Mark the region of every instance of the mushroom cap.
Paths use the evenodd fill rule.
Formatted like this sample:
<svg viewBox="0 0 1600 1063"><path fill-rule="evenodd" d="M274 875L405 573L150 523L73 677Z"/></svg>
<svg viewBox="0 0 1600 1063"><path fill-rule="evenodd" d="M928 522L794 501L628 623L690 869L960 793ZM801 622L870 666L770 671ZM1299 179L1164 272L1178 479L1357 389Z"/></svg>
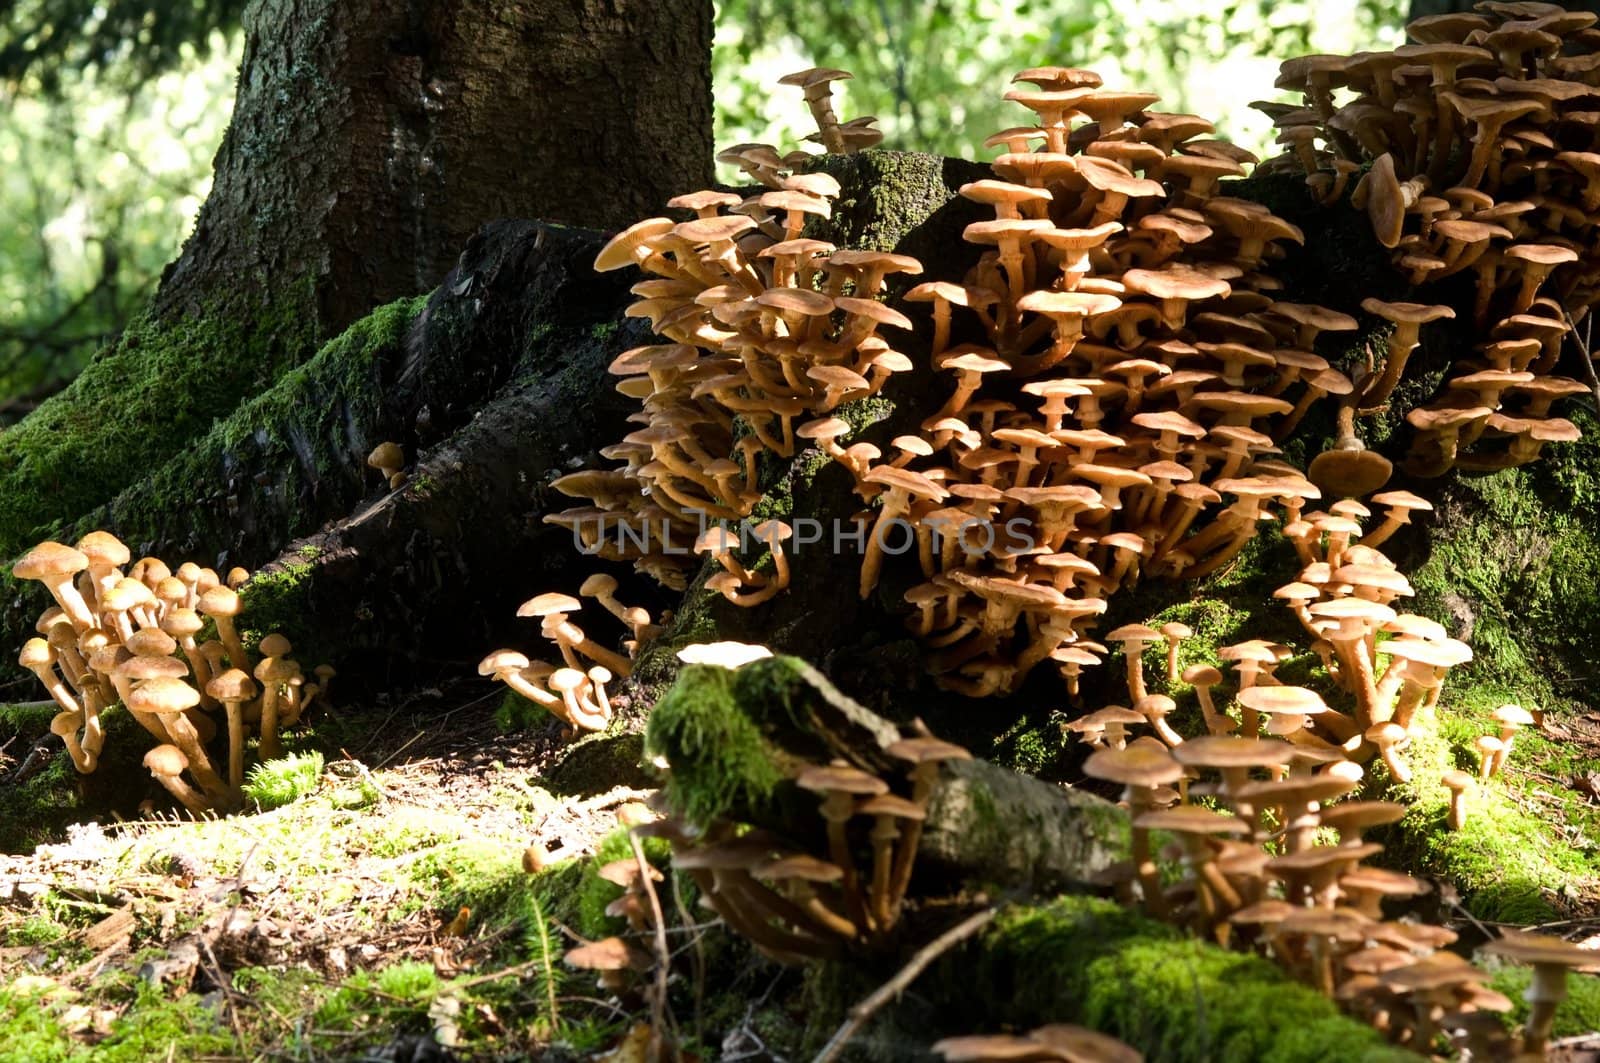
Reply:
<svg viewBox="0 0 1600 1063"><path fill-rule="evenodd" d="M964 747L930 736L915 736L897 740L886 747L885 751L891 756L917 764L955 760L971 760L971 755Z"/></svg>
<svg viewBox="0 0 1600 1063"><path fill-rule="evenodd" d="M1392 473L1392 463L1376 451L1332 449L1321 452L1311 462L1306 473L1307 478L1320 489L1330 495L1340 497L1359 497L1369 495L1387 483Z"/></svg>
<svg viewBox="0 0 1600 1063"><path fill-rule="evenodd" d="M620 971L624 970L645 971L652 965L649 954L618 937L611 937L583 945L566 952L562 961L573 968L602 971Z"/></svg>
<svg viewBox="0 0 1600 1063"><path fill-rule="evenodd" d="M1502 937L1484 946L1486 952L1520 962L1541 966L1556 966L1577 970L1590 970L1600 966L1600 952L1583 948L1557 937L1505 930Z"/></svg>
<svg viewBox="0 0 1600 1063"><path fill-rule="evenodd" d="M1263 686L1258 684L1240 692L1235 696L1238 703L1257 712L1274 715L1305 716L1328 712L1329 708L1321 697L1314 691L1299 686Z"/></svg>
<svg viewBox="0 0 1600 1063"><path fill-rule="evenodd" d="M843 793L872 796L888 793L888 785L876 776L844 764L833 764L824 766L810 766L801 772L794 782L803 789L823 793Z"/></svg>
<svg viewBox="0 0 1600 1063"><path fill-rule="evenodd" d="M1250 833L1250 826L1233 814L1215 811L1196 805L1181 805L1174 808L1144 813L1134 820L1134 826L1144 829L1163 830L1181 833L1208 835L1244 835Z"/></svg>
<svg viewBox="0 0 1600 1063"><path fill-rule="evenodd" d="M158 629L147 628L136 631L125 643L128 650L137 656L162 657L170 655L176 651L177 643L171 636Z"/></svg>
<svg viewBox="0 0 1600 1063"><path fill-rule="evenodd" d="M258 690L256 683L248 673L238 668L231 668L212 679L206 686L206 693L213 698L222 702L247 700L255 696Z"/></svg>
<svg viewBox="0 0 1600 1063"><path fill-rule="evenodd" d="M1372 725L1364 734L1366 740L1381 748L1386 748L1404 740L1407 735L1406 729L1397 723L1389 721Z"/></svg>
<svg viewBox="0 0 1600 1063"><path fill-rule="evenodd" d="M949 492L944 488L926 476L908 469L901 469L890 466L879 466L869 471L862 479L866 482L906 492L914 497L937 501L941 501L950 496Z"/></svg>
<svg viewBox="0 0 1600 1063"><path fill-rule="evenodd" d="M502 672L519 671L529 666L529 659L522 653L507 649L492 651L479 662L478 675L486 677Z"/></svg>
<svg viewBox="0 0 1600 1063"><path fill-rule="evenodd" d="M1134 744L1122 749L1099 749L1086 760L1082 770L1089 776L1132 786L1154 787L1175 782L1183 775L1182 767L1164 747L1159 745L1151 746Z"/></svg>
<svg viewBox="0 0 1600 1063"><path fill-rule="evenodd" d="M1161 632L1143 624L1133 623L1116 628L1105 636L1106 642L1140 643L1160 641L1164 638Z"/></svg>
<svg viewBox="0 0 1600 1063"><path fill-rule="evenodd" d="M143 764L153 775L174 777L180 775L188 766L188 757L175 745L163 744L150 749L143 758Z"/></svg>
<svg viewBox="0 0 1600 1063"><path fill-rule="evenodd" d="M606 573L594 573L585 579L579 590L580 595L598 597L613 595L620 586L616 578Z"/></svg>
<svg viewBox="0 0 1600 1063"><path fill-rule="evenodd" d="M1472 787L1476 780L1475 775L1459 769L1449 769L1441 774L1441 784L1454 792L1464 791Z"/></svg>
<svg viewBox="0 0 1600 1063"><path fill-rule="evenodd" d="M1452 639L1437 641L1426 641L1413 638L1401 637L1378 644L1378 653L1413 661L1432 667L1452 667L1462 664L1471 659L1471 650L1465 643Z"/></svg>
<svg viewBox="0 0 1600 1063"><path fill-rule="evenodd" d="M1025 1037L1002 1034L979 1034L945 1038L933 1043L932 1051L941 1056L949 1063L1011 1063L1058 1058L1052 1050L1038 1042Z"/></svg>
<svg viewBox="0 0 1600 1063"><path fill-rule="evenodd" d="M160 715L175 714L197 706L200 701L199 691L180 679L169 677L159 677L142 681L130 693L128 709Z"/></svg>
<svg viewBox="0 0 1600 1063"><path fill-rule="evenodd" d="M577 598L558 592L546 592L522 603L517 612L518 617L542 617L579 611L583 604Z"/></svg>
<svg viewBox="0 0 1600 1063"><path fill-rule="evenodd" d="M836 865L808 854L801 853L780 857L751 869L759 877L771 879L786 879L816 883L838 882L843 876L843 869Z"/></svg>
<svg viewBox="0 0 1600 1063"><path fill-rule="evenodd" d="M1122 283L1131 291L1161 299L1175 299L1198 300L1227 295L1232 287L1225 281L1187 266L1173 266L1162 270L1131 269L1123 275Z"/></svg>
<svg viewBox="0 0 1600 1063"><path fill-rule="evenodd" d="M115 665L115 674L131 680L151 680L160 679L181 680L187 677L189 672L188 665L183 661L172 657L156 655L133 655Z"/></svg>
<svg viewBox="0 0 1600 1063"><path fill-rule="evenodd" d="M1503 704L1493 711L1492 718L1504 725L1513 726L1530 726L1534 724L1535 720L1532 714L1520 706L1513 704Z"/></svg>
<svg viewBox="0 0 1600 1063"><path fill-rule="evenodd" d="M721 642L692 644L677 651L676 656L683 663L715 666L733 670L751 662L773 657L772 651L764 646L733 641L719 641Z"/></svg>
<svg viewBox="0 0 1600 1063"><path fill-rule="evenodd" d="M76 549L87 557L91 566L108 567L119 567L128 563L132 556L129 548L109 532L98 530L86 534L76 545Z"/></svg>
<svg viewBox="0 0 1600 1063"><path fill-rule="evenodd" d="M1173 751L1174 758L1183 766L1219 768L1256 767L1280 767L1288 764L1295 750L1288 742L1257 739L1227 735L1208 735L1187 740Z"/></svg>
<svg viewBox="0 0 1600 1063"><path fill-rule="evenodd" d="M1342 837L1372 826L1380 826L1387 823L1397 823L1405 817L1406 807L1395 800L1348 800L1329 808L1323 808L1321 815L1323 825L1337 830Z"/></svg>
<svg viewBox="0 0 1600 1063"><path fill-rule="evenodd" d="M88 567L90 561L82 552L60 543L48 541L33 547L17 561L12 571L16 578L26 580L42 580L76 573Z"/></svg>
<svg viewBox="0 0 1600 1063"><path fill-rule="evenodd" d="M377 469L398 468L405 464L404 452L400 445L390 440L379 444L370 452L367 458L367 466Z"/></svg>
<svg viewBox="0 0 1600 1063"><path fill-rule="evenodd" d="M197 604L198 611L205 615L215 617L233 617L238 615L241 610L241 603L237 592L225 586L219 585L206 590L201 596Z"/></svg>
<svg viewBox="0 0 1600 1063"><path fill-rule="evenodd" d="M287 638L278 633L272 633L263 638L259 644L259 650L264 657L283 657L292 652L292 645Z"/></svg>
<svg viewBox="0 0 1600 1063"><path fill-rule="evenodd" d="M909 799L890 793L886 793L870 797L856 806L856 812L863 815L886 816L908 820L923 821L926 817L924 809Z"/></svg>
<svg viewBox="0 0 1600 1063"><path fill-rule="evenodd" d="M547 684L551 690L564 695L570 692L578 690L589 682L588 678L583 671L572 668L557 668L546 680Z"/></svg>
<svg viewBox="0 0 1600 1063"><path fill-rule="evenodd" d="M47 641L42 638L35 637L27 640L24 644L19 656L18 662L21 667L31 670L40 669L50 666L57 657Z"/></svg>
<svg viewBox="0 0 1600 1063"><path fill-rule="evenodd" d="M178 639L195 636L204 628L204 622L196 611L188 608L174 608L168 610L161 620L160 629L168 635Z"/></svg>
<svg viewBox="0 0 1600 1063"><path fill-rule="evenodd" d="M1053 1054L1051 1058L1074 1063L1142 1063L1143 1057L1139 1052L1116 1038L1075 1025L1056 1023L1037 1028L1026 1035L1026 1039L1047 1046Z"/></svg>

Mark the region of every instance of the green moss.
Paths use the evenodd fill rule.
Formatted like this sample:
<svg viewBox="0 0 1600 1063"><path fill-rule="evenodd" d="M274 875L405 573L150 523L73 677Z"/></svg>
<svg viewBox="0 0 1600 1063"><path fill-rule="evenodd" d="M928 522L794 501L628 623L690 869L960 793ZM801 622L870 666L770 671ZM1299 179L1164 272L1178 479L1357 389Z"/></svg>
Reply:
<svg viewBox="0 0 1600 1063"><path fill-rule="evenodd" d="M601 868L614 861L635 859L628 830L618 829L605 837L596 848L593 857L583 862L576 890L576 907L577 929L587 938L598 938L621 933L627 926L622 918L605 915L605 908L624 893L622 888L599 876ZM646 860L664 872L670 861L670 845L663 839L642 839Z"/></svg>
<svg viewBox="0 0 1600 1063"><path fill-rule="evenodd" d="M0 1059L31 1063L49 1063L74 1059L93 1060L97 1063L141 1063L154 1059L197 1059L231 1053L235 1042L216 1013L199 994L167 998L160 989L140 983L123 995L121 1013L112 1023L109 1035L92 1046L73 1040L58 1020L73 1002L73 995L43 987L0 990Z"/></svg>
<svg viewBox="0 0 1600 1063"><path fill-rule="evenodd" d="M833 220L823 227L829 239L841 246L882 251L895 250L909 234L949 200L954 193L945 176L946 160L939 156L916 152L872 151L819 158L816 166L839 180L845 191L835 204Z"/></svg>
<svg viewBox="0 0 1600 1063"><path fill-rule="evenodd" d="M1474 661L1452 674L1452 681L1494 682L1519 690L1529 703L1553 710L1575 699L1596 703L1588 693L1590 651L1600 635L1600 452L1600 426L1583 407L1565 411L1586 433L1580 442L1547 447L1543 460L1527 467L1455 481L1436 501L1438 507L1426 562L1410 575L1417 592L1416 611L1451 624L1474 649Z"/></svg>
<svg viewBox="0 0 1600 1063"><path fill-rule="evenodd" d="M513 691L508 690L496 707L494 717L496 727L500 731L506 733L519 731L546 724L552 717L547 710Z"/></svg>
<svg viewBox="0 0 1600 1063"><path fill-rule="evenodd" d="M1386 843L1385 861L1413 873L1445 878L1457 887L1467 908L1481 919L1521 924L1541 923L1556 917L1555 898L1594 881L1598 870L1593 854L1579 851L1561 834L1561 817L1544 815L1512 776L1504 774L1477 788L1469 800L1467 822L1460 831L1450 830L1445 821L1450 796L1439 780L1443 771L1453 767L1476 768L1471 738L1492 731L1487 715L1493 704L1453 700L1448 686L1436 719L1423 715L1415 718L1406 760L1414 775L1408 784L1394 787L1393 797L1408 805L1407 815L1393 829L1374 838ZM1387 778L1380 761L1371 769L1381 782Z"/></svg>
<svg viewBox="0 0 1600 1063"><path fill-rule="evenodd" d="M101 761L95 772L86 776L76 772L59 741L49 736L49 723L57 710L47 705L41 706L0 706L0 743L11 742L11 748L26 757L36 741L46 739L41 753L43 765L23 779L0 788L0 852L20 852L59 836L68 824L104 814L109 808L130 817L142 798L160 793L141 763L150 743L147 732L118 706L101 715L107 735Z"/></svg>
<svg viewBox="0 0 1600 1063"><path fill-rule="evenodd" d="M293 643L300 643L305 614L303 585L315 575L315 566L309 561L278 564L257 574L241 588L241 637L251 646L268 633L282 633Z"/></svg>
<svg viewBox="0 0 1600 1063"><path fill-rule="evenodd" d="M668 795L676 811L701 824L721 817L735 807L758 808L765 804L784 777L775 763L776 754L764 737L759 726L741 708L741 679L756 666L736 672L711 665L686 666L652 712L645 737L648 754L664 756L672 767Z"/></svg>
<svg viewBox="0 0 1600 1063"><path fill-rule="evenodd" d="M1240 1060L1274 1063L1415 1060L1414 1056L1384 1044L1376 1031L1339 1013L1333 1004L1309 988L1292 982L1266 960L1213 947L1102 899L1067 896L1042 907L1014 908L1002 914L975 949L942 968L949 994L935 991L941 1028L962 1022L964 1031L997 1030L1008 1023L1021 1029L1051 1021L1075 1022L1117 1036L1145 1053L1147 1059L1169 1063Z"/></svg>
<svg viewBox="0 0 1600 1063"><path fill-rule="evenodd" d="M252 390L267 388L283 371L303 358L315 340L304 317L295 311L302 301L289 297L279 310L221 313L211 317L158 320L147 316L132 324L115 344L100 352L71 385L0 437L0 556L11 556L45 534L55 523L82 514L114 497L134 478L160 466Z"/></svg>
<svg viewBox="0 0 1600 1063"><path fill-rule="evenodd" d="M324 759L321 753L313 751L308 754L291 753L283 758L256 764L251 769L243 784L244 797L261 810L266 811L287 805L315 791L319 784L324 767Z"/></svg>
<svg viewBox="0 0 1600 1063"><path fill-rule="evenodd" d="M1572 974L1568 976L1568 997L1557 1010L1553 1033L1556 1038L1588 1035L1600 1030L1600 977ZM1514 1005L1509 1017L1515 1023L1526 1021L1529 1006L1522 998L1532 979L1532 968L1520 966L1508 966L1497 972L1490 985L1494 989L1512 999Z"/></svg>

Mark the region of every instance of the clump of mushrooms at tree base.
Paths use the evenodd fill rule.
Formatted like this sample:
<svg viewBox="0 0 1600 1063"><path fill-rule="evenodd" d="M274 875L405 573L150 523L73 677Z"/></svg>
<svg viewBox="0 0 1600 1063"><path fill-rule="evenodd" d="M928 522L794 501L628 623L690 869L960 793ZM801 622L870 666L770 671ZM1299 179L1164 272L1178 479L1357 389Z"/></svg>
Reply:
<svg viewBox="0 0 1600 1063"><path fill-rule="evenodd" d="M1382 778L1407 782L1411 734L1437 710L1446 674L1472 655L1439 624L1394 608L1412 587L1379 548L1430 503L1389 485L1391 462L1364 446L1360 420L1386 409L1427 324L1456 316L1450 305L1366 300L1361 309L1393 326L1383 350L1342 368L1318 353L1319 339L1358 328L1346 313L1276 298L1275 264L1304 234L1259 204L1227 195L1222 183L1256 161L1195 116L1157 112L1153 94L1107 90L1091 71L1046 66L1021 72L1007 97L1034 113L1031 124L995 134L994 175L959 190L996 214L965 231L984 253L965 278L916 284L904 296L931 312L930 366L951 382L946 403L890 448L855 441L839 410L917 366L891 344L912 322L882 302L890 276L917 276L924 264L902 255L844 250L804 235L809 217L827 218L840 188L797 155L745 144L723 154L763 187L750 196L710 190L674 200L693 220L649 219L616 236L595 265L645 271L633 309L669 342L627 351L612 364L643 426L601 453L620 468L571 474L554 485L586 505L555 516L600 555L682 590L688 570L664 545L687 538L715 563L706 586L742 607L768 603L792 578L781 521L730 533L760 501L760 464L814 446L850 474L868 533L858 589L864 599L887 577L882 532L897 521L914 529L921 579L904 592L909 624L941 685L975 698L1013 693L1039 665L1054 667L1074 704L1083 672L1122 649L1130 707L1106 706L1068 723L1094 749L1086 773L1119 786L1134 818L1133 858L1106 881L1126 899L1222 943L1269 955L1405 1045L1427 1051L1446 1037L1478 1058L1541 1055L1565 971L1596 959L1555 939L1507 937L1493 948L1542 965L1520 1039L1492 1017L1511 1005L1451 951L1449 930L1382 919L1383 898L1415 896L1425 883L1366 864L1380 849L1361 834L1405 812L1388 800L1339 800ZM1415 286L1474 269L1476 325L1487 338L1408 419L1415 433L1405 469L1413 478L1521 465L1577 431L1550 406L1584 387L1554 374L1563 338L1595 299L1577 207L1589 191L1576 160L1553 161L1576 123L1559 103L1599 93L1600 69L1560 89L1545 73L1584 71L1594 17L1558 15L1545 4L1487 4L1461 22L1423 22L1423 33L1455 34L1471 55L1416 51L1287 62L1280 85L1305 92L1304 105L1269 105L1291 151L1259 169L1306 168L1313 193L1331 206L1352 191ZM790 781L818 793L825 853L731 824L654 823L724 919L771 956L792 961L870 942L896 926L926 793L892 794L888 780L848 761L797 766ZM1301 572L1275 593L1305 630L1337 701L1273 677L1288 648L1256 640L1218 651L1233 673L1231 705L1212 664L1176 667L1183 625L1094 630L1110 596L1146 578L1192 580L1222 569L1273 522L1298 555ZM1534 714L1507 704L1478 744L1480 772L1445 772L1456 829ZM1336 440L1301 471L1279 451L1316 406L1328 407ZM803 86L830 150L847 150L823 90L840 72L805 70L785 81ZM1470 124L1481 146L1506 124L1514 166L1450 156L1447 149ZM1006 1047L946 1043L954 1058L1063 1058L1036 1036ZM1194 690L1203 726L1186 740L1167 718L1178 702L1151 687L1182 682ZM1537 99L1498 126L1472 108L1472 94ZM1144 646L1167 650L1164 681L1143 676ZM947 762L967 755L925 733L909 736ZM1028 534L1001 541L964 532L1020 523ZM1164 880L1157 856L1183 864L1183 880ZM770 570L740 556L754 543L771 555ZM1528 196L1507 203L1500 182L1521 182ZM1166 853L1150 851L1155 831L1175 839ZM1341 86L1358 99L1335 108Z"/></svg>
<svg viewBox="0 0 1600 1063"><path fill-rule="evenodd" d="M239 637L240 596L235 590L250 578L245 569L233 569L224 581L216 571L187 562L174 571L154 556L132 561L130 549L108 532L90 532L73 547L54 542L40 543L15 563L13 576L45 585L55 602L37 621L38 635L22 647L18 662L38 677L60 709L50 727L64 742L78 772L88 774L98 767L106 736L103 716L119 705L157 741L143 761L157 781L193 815L236 808L240 803L247 741L254 733L261 760L282 756L281 730L294 725L312 702L327 699L334 669L323 664L309 677L293 658L290 642L280 634L266 634L251 654ZM220 733L226 740L226 760L214 766L208 748Z"/></svg>

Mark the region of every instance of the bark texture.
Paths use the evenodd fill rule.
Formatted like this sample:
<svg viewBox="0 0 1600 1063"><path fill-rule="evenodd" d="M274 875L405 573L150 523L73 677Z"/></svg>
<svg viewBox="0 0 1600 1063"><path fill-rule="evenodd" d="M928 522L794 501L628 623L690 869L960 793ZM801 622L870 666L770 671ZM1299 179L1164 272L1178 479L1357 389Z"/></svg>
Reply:
<svg viewBox="0 0 1600 1063"><path fill-rule="evenodd" d="M216 159L213 189L181 256L164 277L157 308L203 312L241 292L281 293L303 281L304 308L329 335L378 304L433 287L451 266L460 247L483 222L502 217L540 218L603 228L626 225L680 192L703 186L711 174L710 5L702 0L644 3L597 0L385 0L360 5L329 0L260 0L244 16L247 41L233 120Z"/></svg>

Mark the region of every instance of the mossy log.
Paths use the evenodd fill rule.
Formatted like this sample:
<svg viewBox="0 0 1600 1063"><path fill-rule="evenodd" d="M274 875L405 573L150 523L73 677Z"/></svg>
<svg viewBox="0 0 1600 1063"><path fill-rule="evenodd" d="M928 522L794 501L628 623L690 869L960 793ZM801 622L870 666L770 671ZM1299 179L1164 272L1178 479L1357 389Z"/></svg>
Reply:
<svg viewBox="0 0 1600 1063"><path fill-rule="evenodd" d="M1140 1050L1151 1063L1209 1063L1221 1060L1249 1060L1261 1063L1400 1063L1420 1057L1385 1044L1375 1029L1341 1014L1334 1003L1288 978L1267 960L1210 945L1107 901L1086 897L1065 897L1040 905L1007 908L981 937L938 962L862 1042L874 1058L906 1059L906 1052L889 1046L930 1042L930 1030L942 1036L1009 1029L1024 1030L1052 1022L1075 1022L1118 1037Z"/></svg>
<svg viewBox="0 0 1600 1063"><path fill-rule="evenodd" d="M701 664L685 668L650 714L645 750L669 763L667 798L687 819L702 823L721 818L768 827L788 837L822 845L816 796L794 786L793 779L804 766L840 758L884 778L899 778L906 766L884 750L901 735L900 728L843 694L817 670L797 658L779 657L751 663L735 671ZM1127 855L1128 821L1123 810L1089 793L1039 781L983 760L947 762L928 811L917 862L917 886L975 884L1030 893L1083 886L1096 874Z"/></svg>

